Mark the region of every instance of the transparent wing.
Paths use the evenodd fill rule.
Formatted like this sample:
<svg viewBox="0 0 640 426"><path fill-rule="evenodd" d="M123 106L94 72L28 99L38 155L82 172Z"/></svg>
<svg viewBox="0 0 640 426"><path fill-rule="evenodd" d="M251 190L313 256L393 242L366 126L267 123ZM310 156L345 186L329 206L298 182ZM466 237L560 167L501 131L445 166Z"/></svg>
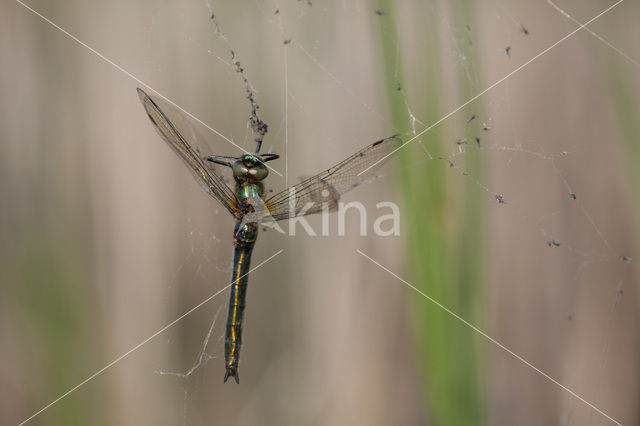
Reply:
<svg viewBox="0 0 640 426"><path fill-rule="evenodd" d="M377 170L384 165L391 155L403 143L397 136L392 137L378 141L364 148L333 167L279 193L268 199L265 203L272 218L276 221L321 212L326 202L330 212L336 209L341 195L374 177Z"/></svg>
<svg viewBox="0 0 640 426"><path fill-rule="evenodd" d="M238 213L236 210L237 200L233 191L226 183L223 176L214 164L205 159L212 153L203 152L203 148L209 145L191 128L191 135L194 143L190 144L184 137L164 112L176 112L173 107L159 99L153 99L138 87L137 91L141 102L160 136L184 162L207 193L217 200L233 215L237 217ZM182 121L186 121L183 117Z"/></svg>

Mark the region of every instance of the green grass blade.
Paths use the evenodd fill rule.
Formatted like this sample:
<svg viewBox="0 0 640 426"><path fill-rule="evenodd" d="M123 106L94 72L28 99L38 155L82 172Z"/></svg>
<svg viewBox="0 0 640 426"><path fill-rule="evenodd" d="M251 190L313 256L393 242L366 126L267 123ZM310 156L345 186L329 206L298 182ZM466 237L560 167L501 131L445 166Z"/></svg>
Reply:
<svg viewBox="0 0 640 426"><path fill-rule="evenodd" d="M408 236L407 259L412 284L443 305L467 320L481 326L483 283L483 234L482 193L472 179L465 179L462 185L458 184L460 175L445 161L434 160L415 163L416 146L400 150L397 171L400 189L404 196L403 209ZM413 320L425 398L425 408L434 424L477 425L486 424L486 413L483 342L472 330L424 298L412 294ZM436 14L417 11L411 15L419 16L423 50L414 53L419 60L413 60L412 75L416 79L404 81L403 58L400 53L401 37L393 37L397 32L393 2L379 1L377 9L390 12L380 20L381 53L387 92L389 112L393 126L403 132L410 128L410 116L406 103L410 104L414 114L428 126L446 113L440 106L446 96L441 89L439 37L441 20ZM434 159L443 156L452 149L446 133L438 129L438 133L427 133L422 139ZM463 169L472 169L476 177L481 179L482 162L478 152L464 154L464 163L455 165ZM460 69L459 82L461 98L468 95L473 88ZM391 83L396 77L403 90ZM463 16L470 13L460 7L459 13Z"/></svg>

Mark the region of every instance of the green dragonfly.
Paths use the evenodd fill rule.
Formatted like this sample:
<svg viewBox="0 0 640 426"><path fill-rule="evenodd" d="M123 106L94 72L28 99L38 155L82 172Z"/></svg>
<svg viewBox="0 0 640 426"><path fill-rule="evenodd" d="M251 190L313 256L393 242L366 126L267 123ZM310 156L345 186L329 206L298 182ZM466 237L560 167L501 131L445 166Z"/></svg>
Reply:
<svg viewBox="0 0 640 426"><path fill-rule="evenodd" d="M338 164L268 198L262 181L267 177L269 171L265 163L280 158L276 153L259 154L259 147L254 154L246 154L236 157L216 155L208 151L209 145L191 127L188 135L184 128L179 130L174 123L188 121L168 103L157 97L152 98L138 87L139 98L156 130L161 137L184 162L205 191L224 206L237 221L233 232L234 252L232 277L225 337L225 368L224 383L231 376L239 384L238 367L242 336L242 328L251 256L257 237L259 224L267 224L286 219L320 212L336 210L341 195L374 177L375 173L403 143L396 135L380 140L362 149ZM219 166L230 168L235 182L235 190L228 186Z"/></svg>

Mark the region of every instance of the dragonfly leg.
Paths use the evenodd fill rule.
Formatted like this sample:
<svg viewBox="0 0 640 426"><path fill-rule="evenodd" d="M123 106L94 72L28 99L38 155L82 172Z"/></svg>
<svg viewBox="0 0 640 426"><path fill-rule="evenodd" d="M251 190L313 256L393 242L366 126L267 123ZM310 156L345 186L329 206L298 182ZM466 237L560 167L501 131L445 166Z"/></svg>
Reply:
<svg viewBox="0 0 640 426"><path fill-rule="evenodd" d="M228 161L221 160L220 158L232 158L234 157L218 156L208 156L210 157L206 157L207 161L226 166L231 168L232 164Z"/></svg>

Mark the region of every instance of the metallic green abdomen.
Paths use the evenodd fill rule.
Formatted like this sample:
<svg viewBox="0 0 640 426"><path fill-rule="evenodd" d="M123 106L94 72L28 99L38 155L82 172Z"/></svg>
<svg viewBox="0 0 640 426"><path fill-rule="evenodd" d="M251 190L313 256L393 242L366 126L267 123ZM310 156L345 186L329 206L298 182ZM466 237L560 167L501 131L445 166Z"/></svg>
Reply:
<svg viewBox="0 0 640 426"><path fill-rule="evenodd" d="M235 228L234 235L234 243L235 247L231 289L230 296L225 338L225 364L226 370L224 381L226 382L229 376L235 377L236 382L239 383L238 370L239 357L242 340L242 328L248 280L248 275L250 267L251 255L258 231L257 225L253 224L244 224L238 223Z"/></svg>
<svg viewBox="0 0 640 426"><path fill-rule="evenodd" d="M258 234L258 225L254 223L245 223L241 222L236 223L234 231L234 254L232 280L225 337L225 363L226 371L224 379L225 383L231 375L239 384L238 369L239 358L242 340L242 328L251 258L252 251ZM248 198L258 197L262 198L264 194L264 186L258 182L248 182L236 186L236 196L240 202L245 202Z"/></svg>

